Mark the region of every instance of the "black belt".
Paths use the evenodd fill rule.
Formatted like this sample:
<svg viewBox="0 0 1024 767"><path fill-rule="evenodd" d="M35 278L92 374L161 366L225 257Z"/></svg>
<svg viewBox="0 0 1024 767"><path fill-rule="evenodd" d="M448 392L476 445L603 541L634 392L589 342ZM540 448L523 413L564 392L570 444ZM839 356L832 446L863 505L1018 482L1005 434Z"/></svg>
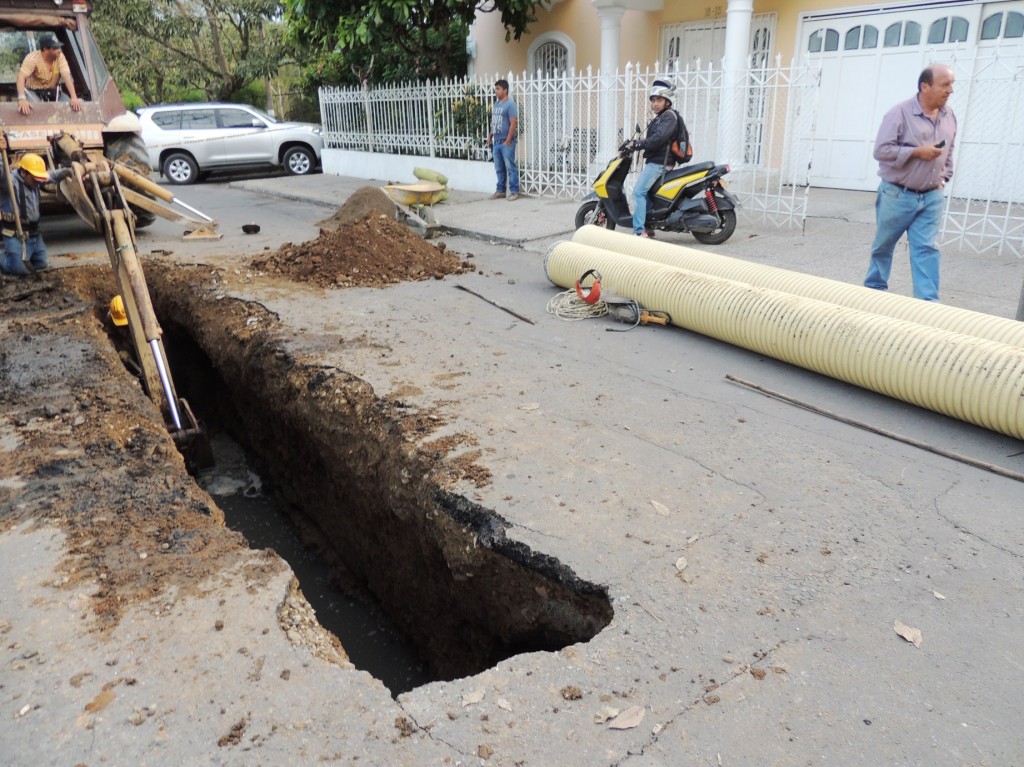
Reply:
<svg viewBox="0 0 1024 767"><path fill-rule="evenodd" d="M901 190L917 194L924 194L934 190L939 187L934 187L930 189L923 190L919 190L913 189L903 185L896 182L888 182L893 185L901 189Z"/></svg>
<svg viewBox="0 0 1024 767"><path fill-rule="evenodd" d="M56 86L52 88L29 88L41 101L48 102L57 101L57 88Z"/></svg>

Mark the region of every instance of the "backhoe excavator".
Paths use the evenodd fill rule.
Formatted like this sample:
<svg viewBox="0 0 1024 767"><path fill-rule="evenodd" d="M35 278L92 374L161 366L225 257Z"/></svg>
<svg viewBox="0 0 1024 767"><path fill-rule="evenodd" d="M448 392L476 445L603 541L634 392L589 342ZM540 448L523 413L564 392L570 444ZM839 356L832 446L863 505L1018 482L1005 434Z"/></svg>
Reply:
<svg viewBox="0 0 1024 767"><path fill-rule="evenodd" d="M85 223L104 237L116 284L127 314L129 330L147 393L161 409L173 439L192 470L212 463L207 435L186 401L176 394L159 326L138 256L136 230L153 222L157 215L188 227L188 237L216 237L216 222L182 202L146 177L148 170L137 117L125 109L119 93L104 64L89 25L91 3L48 0L6 0L0 8L0 144L4 172L8 175L25 152L41 155L48 168L72 168L72 176L43 188L42 208L71 207ZM25 55L37 49L43 34L56 35L69 66L82 109L73 110L63 89L54 89L51 100L40 100L33 92L18 93L18 72ZM26 96L30 109L19 108L19 96ZM188 213L179 212L166 203L186 208ZM16 209L15 221L22 220Z"/></svg>

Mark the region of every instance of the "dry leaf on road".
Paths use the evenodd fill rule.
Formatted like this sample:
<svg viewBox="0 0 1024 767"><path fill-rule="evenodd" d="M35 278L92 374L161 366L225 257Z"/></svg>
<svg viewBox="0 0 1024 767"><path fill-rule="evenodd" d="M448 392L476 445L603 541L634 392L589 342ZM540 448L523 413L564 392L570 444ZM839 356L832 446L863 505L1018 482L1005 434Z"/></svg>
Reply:
<svg viewBox="0 0 1024 767"><path fill-rule="evenodd" d="M894 629L896 633L907 641L912 643L916 647L920 647L923 640L922 632L919 629L908 626L897 620L894 623Z"/></svg>
<svg viewBox="0 0 1024 767"><path fill-rule="evenodd" d="M602 708L594 715L593 720L595 724L601 724L615 717L619 714L619 709L607 706Z"/></svg>
<svg viewBox="0 0 1024 767"><path fill-rule="evenodd" d="M649 501L658 514L664 516L670 516L670 510L666 505L654 500Z"/></svg>
<svg viewBox="0 0 1024 767"><path fill-rule="evenodd" d="M638 726L642 721L646 713L645 708L637 706L632 706L624 711L613 719L608 724L608 728L620 730L634 728Z"/></svg>

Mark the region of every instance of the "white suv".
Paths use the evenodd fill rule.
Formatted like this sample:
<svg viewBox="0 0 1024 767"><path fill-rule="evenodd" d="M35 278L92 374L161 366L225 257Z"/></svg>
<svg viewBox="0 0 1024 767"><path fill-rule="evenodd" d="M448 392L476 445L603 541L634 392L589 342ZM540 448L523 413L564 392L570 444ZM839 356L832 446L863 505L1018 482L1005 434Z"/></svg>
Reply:
<svg viewBox="0 0 1024 767"><path fill-rule="evenodd" d="M323 142L320 126L306 123L280 122L259 109L243 104L219 103L188 103L145 107L137 109L142 126L142 138L146 146L150 166L175 184L192 184L208 171L249 166L268 166L283 167L288 174L305 175L314 171L321 157Z"/></svg>

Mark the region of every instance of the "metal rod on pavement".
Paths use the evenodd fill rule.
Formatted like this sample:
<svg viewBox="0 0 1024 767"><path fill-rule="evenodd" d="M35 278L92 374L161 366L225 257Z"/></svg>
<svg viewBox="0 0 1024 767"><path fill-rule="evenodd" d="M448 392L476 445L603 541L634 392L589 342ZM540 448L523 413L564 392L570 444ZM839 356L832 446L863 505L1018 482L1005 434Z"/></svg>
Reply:
<svg viewBox="0 0 1024 767"><path fill-rule="evenodd" d="M457 284L455 287L471 294L527 323L534 325L534 321L489 299L467 287Z"/></svg>
<svg viewBox="0 0 1024 767"><path fill-rule="evenodd" d="M949 451L931 444L908 437L823 409L811 404L774 391L732 375L726 374L725 379L776 399L841 422L924 450L935 454L1018 481L1024 482L1024 474L1018 473L1000 466Z"/></svg>

